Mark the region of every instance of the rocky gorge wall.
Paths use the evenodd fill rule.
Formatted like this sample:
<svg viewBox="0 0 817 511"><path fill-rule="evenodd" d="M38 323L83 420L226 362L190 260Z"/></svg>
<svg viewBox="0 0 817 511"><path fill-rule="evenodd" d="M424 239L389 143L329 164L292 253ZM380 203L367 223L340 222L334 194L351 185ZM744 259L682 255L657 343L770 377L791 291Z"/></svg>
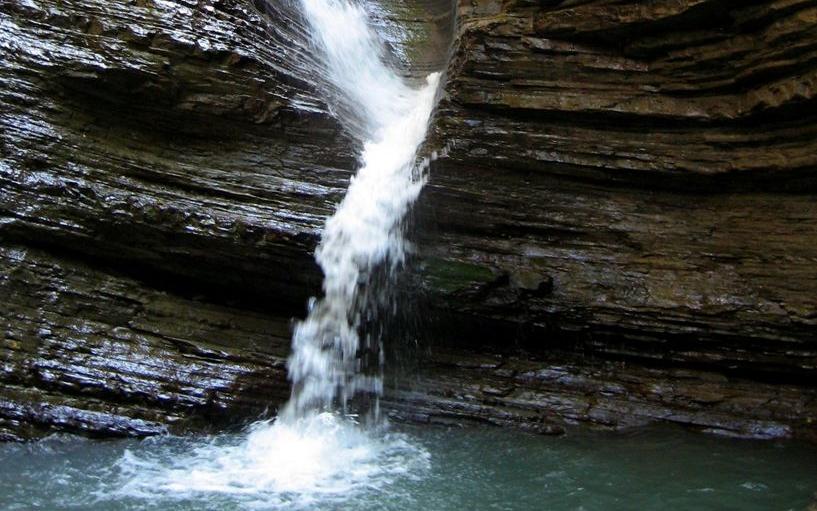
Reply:
<svg viewBox="0 0 817 511"><path fill-rule="evenodd" d="M814 438L817 403L814 377L817 360L817 190L815 183L814 61L817 44L817 3L804 1L695 1L434 2L383 2L375 17L410 75L446 66L446 83L426 150L439 153L411 223L417 252L402 284L403 303L414 300L423 320L416 378L394 377L386 402L395 418L425 422L480 421L555 433L577 423L612 429L663 420L728 435ZM289 321L318 290L320 274L311 257L320 231L355 167L356 144L327 108L297 16L285 3L174 0L10 0L0 4L0 244L0 305L3 333L0 349L0 436L15 440L65 430L95 435L140 435L239 424L276 406L289 395L283 362L289 351Z"/></svg>
<svg viewBox="0 0 817 511"><path fill-rule="evenodd" d="M143 434L167 429L175 410L188 419L192 409L213 401L212 393L230 387L245 370L231 368L227 353L199 349L212 337L253 358L240 344L253 341L252 329L264 339L261 350L274 345L276 327L266 318L258 327L247 313L228 305L239 301L243 310L271 292L297 300L320 281L309 254L322 221L340 195L354 161L354 148L287 54L298 51L296 32L278 33L252 6L236 2L18 2L2 3L2 65L0 197L3 248L3 394L0 430L10 438L31 437L57 429L97 434ZM265 385L284 395L283 374ZM281 363L264 357L262 374ZM195 313L197 303L208 303L206 317ZM144 313L151 317L147 330L137 325ZM264 392L262 411L277 393Z"/></svg>
<svg viewBox="0 0 817 511"><path fill-rule="evenodd" d="M724 1L477 3L460 3L461 23L444 99L433 127L434 146L449 149L434 165L431 184L419 206L438 232L420 244L435 259L430 272L456 273L457 264L482 277L472 300L453 299L443 302L455 311L518 321L566 338L593 352L769 373L770 377L812 378L817 354L817 275L812 268L817 254L817 208L814 62L817 48L817 12L811 2L733 2Z"/></svg>

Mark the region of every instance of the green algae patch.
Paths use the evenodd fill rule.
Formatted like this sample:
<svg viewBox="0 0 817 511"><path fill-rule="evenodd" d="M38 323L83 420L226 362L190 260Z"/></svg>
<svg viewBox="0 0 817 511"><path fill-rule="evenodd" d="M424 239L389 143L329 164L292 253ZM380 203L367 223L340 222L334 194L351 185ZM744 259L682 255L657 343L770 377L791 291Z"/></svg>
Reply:
<svg viewBox="0 0 817 511"><path fill-rule="evenodd" d="M490 268L472 263L435 258L425 259L421 269L421 274L427 287L446 293L453 293L483 286L495 280L496 276Z"/></svg>

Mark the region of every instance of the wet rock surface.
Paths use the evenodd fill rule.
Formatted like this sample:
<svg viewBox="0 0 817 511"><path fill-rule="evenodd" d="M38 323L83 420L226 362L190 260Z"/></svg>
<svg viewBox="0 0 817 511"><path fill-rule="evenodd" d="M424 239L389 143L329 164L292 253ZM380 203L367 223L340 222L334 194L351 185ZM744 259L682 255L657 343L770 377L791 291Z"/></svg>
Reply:
<svg viewBox="0 0 817 511"><path fill-rule="evenodd" d="M13 245L0 248L0 294L4 297L0 405L0 437L7 439L33 438L61 430L95 436L139 436L240 424L248 417L260 417L289 396L284 359L289 351L290 331L288 319L201 301L153 289L115 271L108 272L76 260L57 257L41 250Z"/></svg>
<svg viewBox="0 0 817 511"><path fill-rule="evenodd" d="M120 266L194 283L232 287L255 283L247 290L286 289L284 296L305 297L321 278L309 255L324 219L344 190L354 164L354 146L309 87L310 60L288 55L299 51L296 30L276 35L262 16L242 2L4 2L3 3L3 75L0 185L3 238L104 259Z"/></svg>
<svg viewBox="0 0 817 511"><path fill-rule="evenodd" d="M244 413L256 415L288 395L283 364L289 345L289 321L262 315L257 311L298 312L319 286L320 273L311 257L323 220L342 195L355 164L356 145L327 111L309 74L314 67L296 21L284 22L283 6L260 10L246 2L17 1L0 4L2 62L0 96L0 218L3 345L3 434L16 439L62 429L100 435L143 435L194 424L229 423ZM257 394L239 387L259 387Z"/></svg>
<svg viewBox="0 0 817 511"><path fill-rule="evenodd" d="M431 180L418 206L418 244L434 305L468 321L489 318L524 329L527 344L545 350L560 346L582 353L661 364L690 365L725 371L745 371L771 379L797 379L813 382L817 358L817 218L815 91L812 80L817 34L813 2L655 1L497 2L479 1L459 3L460 24L444 96L432 129L431 146L442 154L431 168Z"/></svg>
<svg viewBox="0 0 817 511"><path fill-rule="evenodd" d="M678 424L703 432L732 437L766 439L794 437L814 441L817 422L817 390L793 385L765 384L750 380L725 376L720 373L687 369L648 368L635 364L599 360L553 353L545 357L516 354L512 356L478 354L461 350L436 350L435 356L425 361L421 376L414 379L402 379L386 400L391 417L398 420L444 425L476 423L513 427L541 434L559 434L579 426L613 430L621 430L661 422Z"/></svg>
<svg viewBox="0 0 817 511"><path fill-rule="evenodd" d="M413 220L417 255L403 283L402 298L427 339L410 376L393 376L385 403L394 419L447 424L471 420L554 434L577 425L617 429L663 420L734 437L814 437L817 334L817 187L814 179L815 131L811 69L817 39L812 2L661 1L657 2L430 2L382 2L372 13L413 77L446 63L454 7L459 20L445 88L427 148L439 154ZM311 256L324 220L339 200L356 165L357 143L331 115L296 13L285 3L220 0L12 0L0 4L0 437L16 441L65 430L95 436L137 436L235 426L271 413L289 394L285 365L290 339L290 317L301 315L307 298L319 291L321 275Z"/></svg>

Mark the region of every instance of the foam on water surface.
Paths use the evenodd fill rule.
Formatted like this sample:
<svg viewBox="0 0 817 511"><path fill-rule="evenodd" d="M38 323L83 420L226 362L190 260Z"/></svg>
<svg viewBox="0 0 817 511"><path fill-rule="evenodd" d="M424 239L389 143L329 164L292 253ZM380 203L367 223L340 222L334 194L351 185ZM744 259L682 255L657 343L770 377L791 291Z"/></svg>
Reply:
<svg viewBox="0 0 817 511"><path fill-rule="evenodd" d="M429 467L429 453L412 444L406 436L379 431L367 431L360 428L352 421L337 414L321 413L288 422L261 422L252 426L245 436L232 437L222 436L199 442L186 452L170 453L165 450L128 450L119 462L116 489L104 492L108 499L189 500L208 494L220 495L255 507L267 509L292 508L306 508L318 502L328 503L347 500L361 493L379 490L401 479L420 477Z"/></svg>

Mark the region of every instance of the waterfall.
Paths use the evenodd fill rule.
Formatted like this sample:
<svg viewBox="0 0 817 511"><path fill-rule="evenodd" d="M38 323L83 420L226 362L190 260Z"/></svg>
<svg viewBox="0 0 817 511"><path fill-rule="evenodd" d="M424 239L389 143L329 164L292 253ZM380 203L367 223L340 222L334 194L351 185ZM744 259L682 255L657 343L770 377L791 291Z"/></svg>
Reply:
<svg viewBox="0 0 817 511"><path fill-rule="evenodd" d="M438 73L427 76L425 87L413 90L385 61L381 43L369 24L365 10L352 0L301 0L317 53L321 56L326 78L335 93L329 100L337 110L351 116L347 120L365 139L361 156L362 164L350 184L344 199L326 223L316 258L325 275L323 286L324 297L313 304L307 318L296 327L293 338L293 352L288 364L294 392L282 415L283 420L301 417L307 412L327 409L338 403L342 405L357 392L366 391L376 395L381 392L382 382L379 374L369 375L361 373L359 353L361 346L359 331L363 309L369 301L364 294L372 291L367 285L374 269L383 263L395 268L405 258L401 221L425 184L414 173L417 151L425 136L439 79Z"/></svg>
<svg viewBox="0 0 817 511"><path fill-rule="evenodd" d="M359 360L361 320L372 291L369 281L374 271L383 265L393 270L403 261L405 248L400 223L425 182L414 172L418 148L424 139L438 84L439 74L428 75L425 86L414 90L386 62L384 49L367 21L366 11L353 0L301 0L314 47L320 58L327 83L327 101L348 128L363 141L361 164L342 201L327 222L315 256L325 275L322 299L313 302L308 317L294 328L293 351L288 364L293 387L292 397L276 420L257 422L239 437L218 436L169 459L127 453L119 463L121 479L116 495L125 498L151 498L157 494L180 500L202 492L227 494L246 502L247 506L268 509L310 509L317 503L347 498L356 492L376 491L397 480L423 473L429 469L429 453L403 435L362 429L337 412L358 390L379 394L383 385L379 374L364 375Z"/></svg>

